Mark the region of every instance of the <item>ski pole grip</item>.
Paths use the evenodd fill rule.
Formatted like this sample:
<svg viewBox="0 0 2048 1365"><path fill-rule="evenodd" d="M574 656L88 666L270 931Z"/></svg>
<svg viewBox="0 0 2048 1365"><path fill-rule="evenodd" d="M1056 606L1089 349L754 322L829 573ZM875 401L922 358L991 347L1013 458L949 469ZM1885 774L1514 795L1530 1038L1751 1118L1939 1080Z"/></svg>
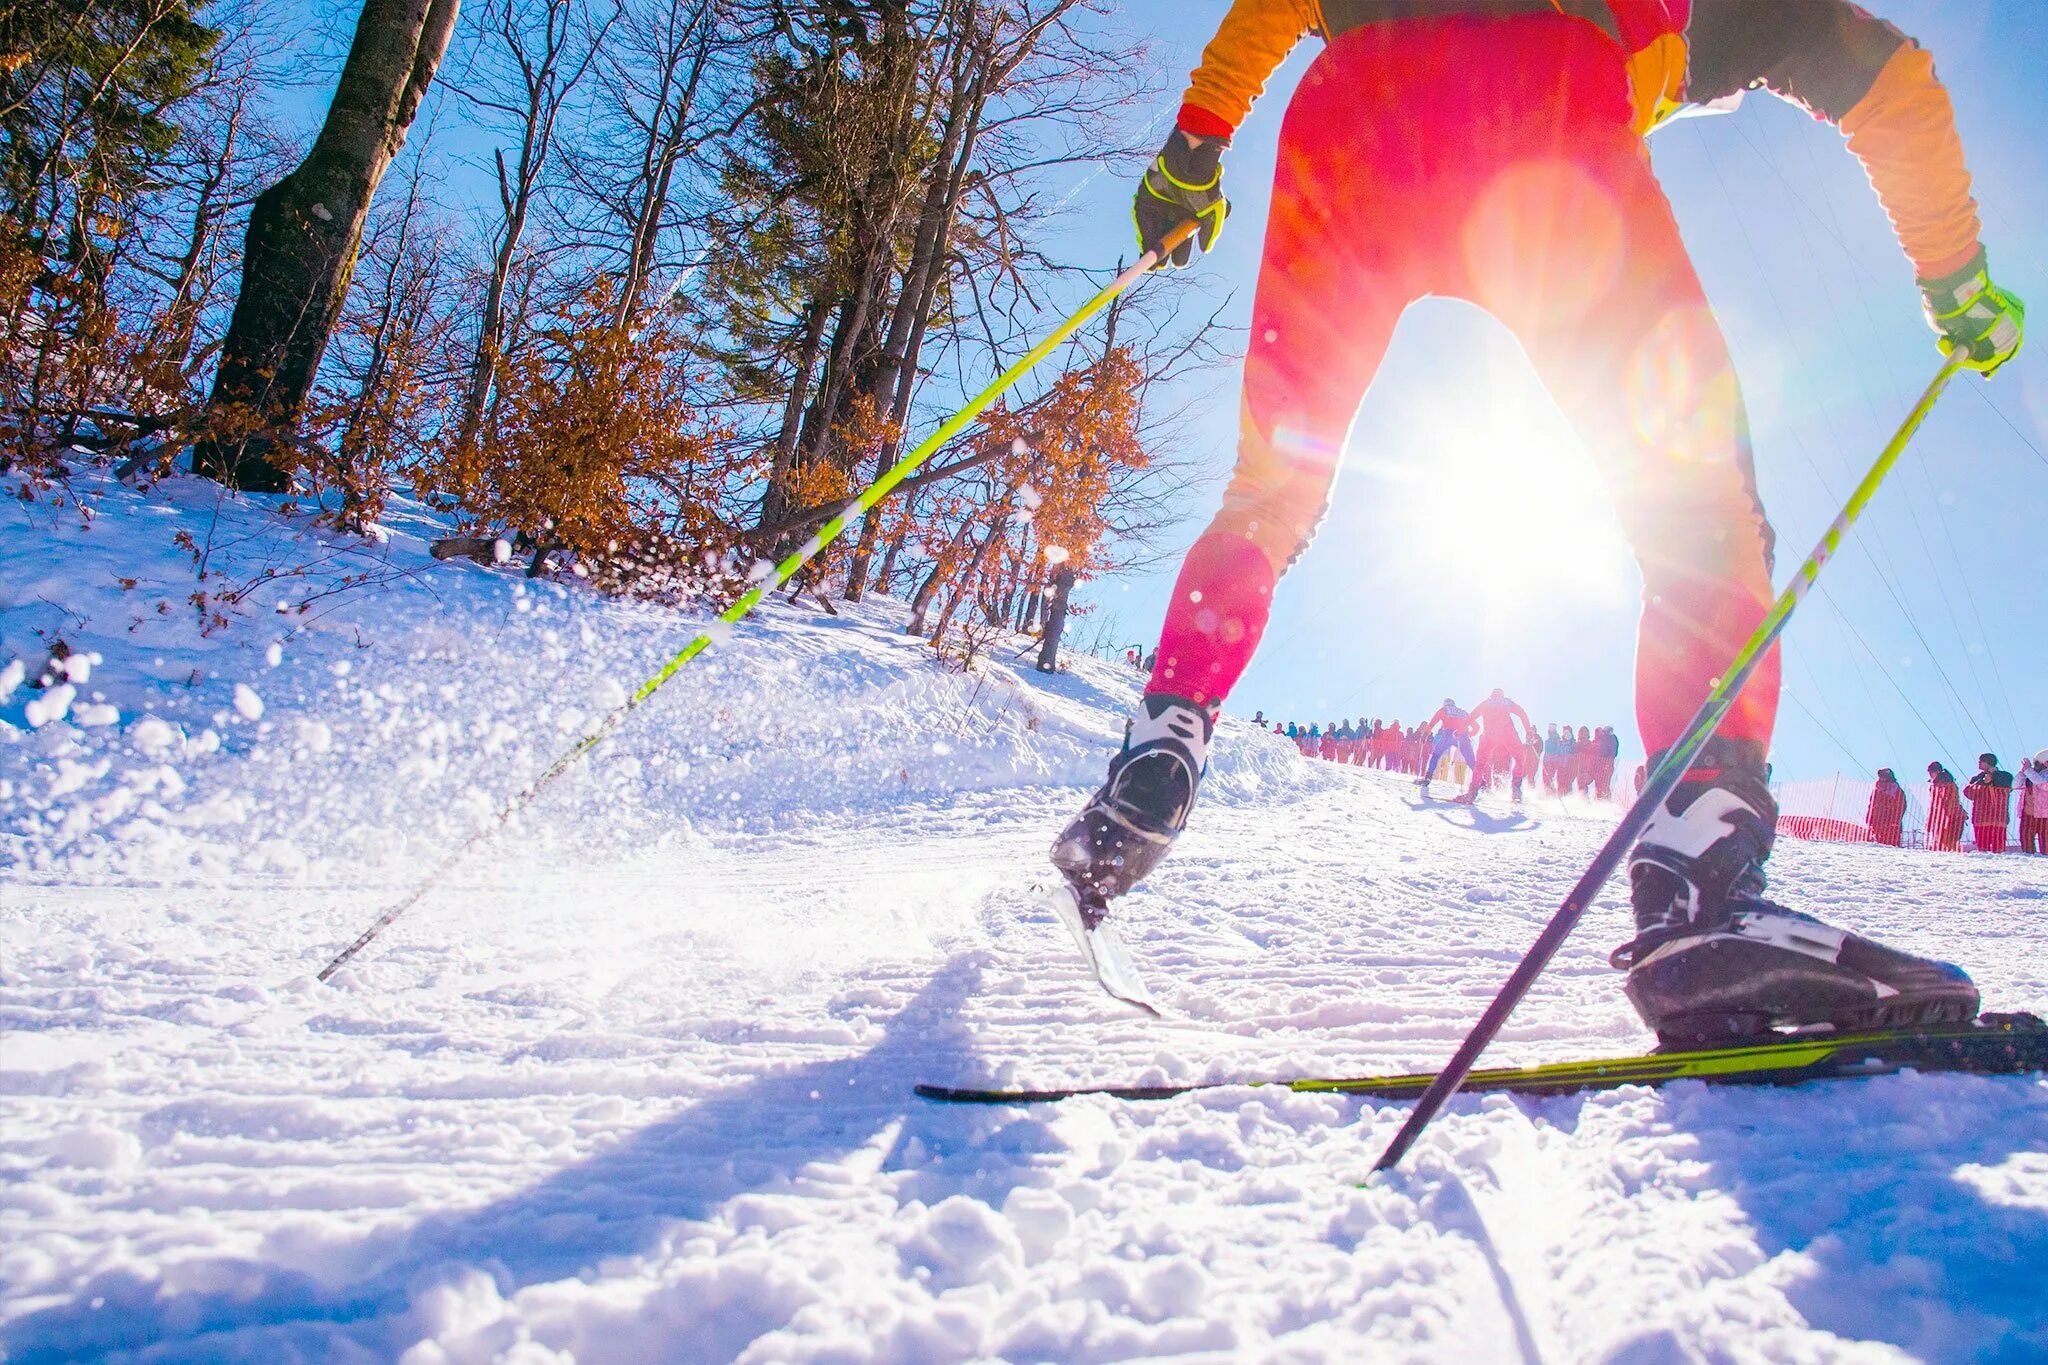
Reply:
<svg viewBox="0 0 2048 1365"><path fill-rule="evenodd" d="M1168 232L1157 249L1147 254L1147 267L1169 260L1178 248L1192 238L1201 229L1200 219L1188 219Z"/></svg>

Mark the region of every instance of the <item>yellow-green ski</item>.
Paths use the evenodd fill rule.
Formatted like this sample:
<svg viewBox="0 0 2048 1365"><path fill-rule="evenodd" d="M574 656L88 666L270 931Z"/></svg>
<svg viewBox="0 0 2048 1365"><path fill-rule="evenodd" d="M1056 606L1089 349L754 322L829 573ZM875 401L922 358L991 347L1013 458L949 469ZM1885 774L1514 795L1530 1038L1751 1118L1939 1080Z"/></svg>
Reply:
<svg viewBox="0 0 2048 1365"><path fill-rule="evenodd" d="M1867 1077L1905 1070L2005 1074L2048 1071L2048 1024L2030 1014L1986 1015L1971 1023L1784 1038L1729 1047L1475 1071L1460 1089L1469 1092L1543 1095L1690 1080L1714 1084L1791 1085L1817 1080ZM1434 1072L1414 1075L1280 1080L1228 1080L1177 1086L1100 1086L1059 1089L989 1089L919 1085L915 1092L926 1099L959 1103L1018 1104L1053 1102L1090 1094L1130 1100L1165 1099L1197 1091L1247 1085L1282 1087L1296 1092L1360 1094L1391 1100L1414 1099L1435 1080Z"/></svg>

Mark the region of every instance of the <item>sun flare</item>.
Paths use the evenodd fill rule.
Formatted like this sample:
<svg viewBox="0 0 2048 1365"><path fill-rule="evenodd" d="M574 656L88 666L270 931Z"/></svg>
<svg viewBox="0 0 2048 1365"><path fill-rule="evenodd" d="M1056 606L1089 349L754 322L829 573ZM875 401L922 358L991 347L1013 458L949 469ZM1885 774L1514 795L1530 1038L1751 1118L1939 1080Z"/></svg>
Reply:
<svg viewBox="0 0 2048 1365"><path fill-rule="evenodd" d="M1513 341L1502 333L1473 348L1475 365L1410 386L1399 405L1405 410L1391 432L1364 423L1352 439L1348 461L1371 475L1415 490L1405 500L1414 513L1394 520L1408 553L1428 558L1448 592L1479 600L1490 612L1536 612L1553 603L1623 603L1636 588L1632 558L1609 497L1590 456Z"/></svg>

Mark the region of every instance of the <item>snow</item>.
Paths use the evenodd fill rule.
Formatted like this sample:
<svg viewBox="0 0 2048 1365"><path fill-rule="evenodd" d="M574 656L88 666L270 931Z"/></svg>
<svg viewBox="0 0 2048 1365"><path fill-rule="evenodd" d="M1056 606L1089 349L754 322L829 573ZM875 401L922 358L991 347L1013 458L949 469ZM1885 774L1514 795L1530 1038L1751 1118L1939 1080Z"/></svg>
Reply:
<svg viewBox="0 0 2048 1365"><path fill-rule="evenodd" d="M1101 773L1139 679L1107 663L1044 679L1002 650L969 675L941 669L886 602L823 613L775 601L717 642L325 987L312 974L707 623L424 553L435 518L401 500L377 544L331 536L190 479L139 491L80 478L94 521L1 497L0 832L0 1350L7 1360L796 1361L1122 1360L2015 1361L2048 1357L2048 1082L1907 1075L1765 1093L1682 1084L1551 1099L1459 1098L1396 1174L1365 1179L1407 1106L1233 1086L1148 1105L1090 1098L1043 1108L944 1108L914 1099L912 1084L1168 1082L1420 1070L1441 1062L1600 842L1610 814L1540 799L1525 812L1426 805L1400 780L1301 761L1290 746L1226 719L1198 816L1173 859L1126 904L1126 937L1169 1017L1150 1021L1100 995L1033 885L1051 835ZM1842 924L1969 964L1994 1008L2048 1006L2048 882L2034 862L1786 841L1774 866L1784 896ZM1648 1044L1603 958L1627 931L1620 887L1609 887L1489 1056L1496 1064L1632 1051ZM93 663L83 696L32 687L57 639ZM203 550L231 622L201 620L183 531Z"/></svg>

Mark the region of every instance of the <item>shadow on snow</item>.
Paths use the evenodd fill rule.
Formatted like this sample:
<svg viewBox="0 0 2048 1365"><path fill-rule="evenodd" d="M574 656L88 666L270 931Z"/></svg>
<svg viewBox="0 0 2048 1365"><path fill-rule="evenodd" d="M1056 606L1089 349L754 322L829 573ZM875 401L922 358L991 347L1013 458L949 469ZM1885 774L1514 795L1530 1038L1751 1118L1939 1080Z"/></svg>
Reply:
<svg viewBox="0 0 2048 1365"><path fill-rule="evenodd" d="M987 1163L987 1151L1032 1152L1057 1144L1040 1122L1000 1111L976 1115L936 1109L912 1098L910 1086L923 1075L965 1073L972 1062L970 1040L956 1014L980 981L978 956L952 958L886 1025L883 1038L865 1053L777 1071L705 1099L530 1187L467 1213L429 1215L379 1249L366 1240L356 1255L375 1267L343 1285L247 1259L181 1266L180 1280L209 1287L175 1291L126 1269L105 1273L82 1285L71 1301L18 1319L0 1337L0 1355L17 1365L134 1352L149 1360L392 1358L409 1343L401 1337L412 1291L459 1265L479 1265L493 1274L502 1292L571 1277L610 1258L656 1252L680 1222L710 1218L726 1200L748 1193L789 1191L808 1164L844 1158L901 1122L883 1168L895 1168L913 1137L925 1148L918 1172L935 1199L962 1192L998 1206L1026 1162Z"/></svg>

